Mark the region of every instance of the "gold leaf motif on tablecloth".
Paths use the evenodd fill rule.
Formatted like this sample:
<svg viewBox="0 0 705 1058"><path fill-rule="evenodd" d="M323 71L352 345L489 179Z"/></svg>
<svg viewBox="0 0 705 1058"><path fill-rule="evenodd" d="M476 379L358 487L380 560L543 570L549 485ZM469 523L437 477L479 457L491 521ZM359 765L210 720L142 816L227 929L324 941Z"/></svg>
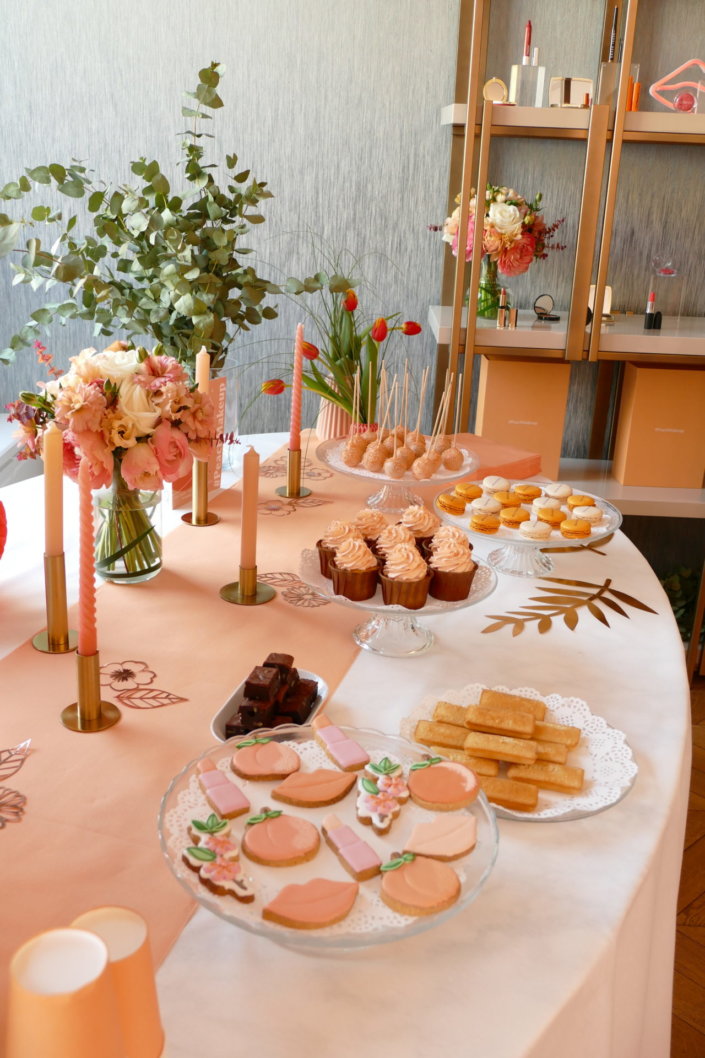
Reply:
<svg viewBox="0 0 705 1058"><path fill-rule="evenodd" d="M26 797L20 793L7 787L0 787L0 829L3 829L7 823L11 823L20 822L24 813L24 807L26 803Z"/></svg>
<svg viewBox="0 0 705 1058"><path fill-rule="evenodd" d="M259 477L270 478L286 477L288 472L287 461L287 456L283 455L275 459L268 461L260 466ZM312 480L323 480L333 476L333 472L326 468L313 463L310 459L302 459L302 476Z"/></svg>
<svg viewBox="0 0 705 1058"><path fill-rule="evenodd" d="M330 604L331 600L324 597L303 581L296 574L289 572L258 573L258 579L280 590L282 598L291 605L306 608L314 608Z"/></svg>
<svg viewBox="0 0 705 1058"><path fill-rule="evenodd" d="M333 502L330 500L313 496L308 497L264 500L258 503L258 510L261 515L271 515L277 517L284 517L293 514L299 507L312 508L327 504Z"/></svg>
<svg viewBox="0 0 705 1058"><path fill-rule="evenodd" d="M553 554L570 552L574 554L590 551L590 552L604 557L607 553L597 547L598 541L594 541L577 547L575 545L562 547L540 548L541 552ZM602 537L599 541L600 547L610 542L614 536L614 532Z"/></svg>
<svg viewBox="0 0 705 1058"><path fill-rule="evenodd" d="M14 747L0 751L0 781L4 781L15 773L21 768L30 753L31 739L28 739Z"/></svg>
<svg viewBox="0 0 705 1058"><path fill-rule="evenodd" d="M651 607L629 595L612 587L610 577L600 584L586 581L550 577L542 578L550 584L537 583L536 588L545 594L531 597L527 605L503 615L487 615L493 622L483 629L483 633L491 633L511 626L513 637L520 635L529 623L536 622L539 634L545 634L551 629L554 618L562 617L564 623L572 632L579 624L579 610L583 608L605 627L611 628L603 607L628 619L629 615L620 603L653 614L657 613ZM553 583L562 587L552 587Z"/></svg>
<svg viewBox="0 0 705 1058"><path fill-rule="evenodd" d="M119 692L115 697L123 704L134 709L154 709L186 701L187 699L176 695L170 692L151 687L139 687Z"/></svg>

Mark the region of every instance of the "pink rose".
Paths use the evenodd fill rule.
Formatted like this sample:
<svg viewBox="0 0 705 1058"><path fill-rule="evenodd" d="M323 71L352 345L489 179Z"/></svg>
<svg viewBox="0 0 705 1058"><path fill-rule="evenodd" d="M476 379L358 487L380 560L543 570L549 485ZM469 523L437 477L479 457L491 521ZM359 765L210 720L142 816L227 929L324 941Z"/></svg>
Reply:
<svg viewBox="0 0 705 1058"><path fill-rule="evenodd" d="M500 251L498 258L498 268L504 275L512 277L525 273L530 266L535 256L536 240L534 236L528 232L525 232L509 246Z"/></svg>
<svg viewBox="0 0 705 1058"><path fill-rule="evenodd" d="M159 463L150 443L144 442L137 444L126 451L122 459L121 466L122 477L130 488L137 489L160 490L163 483L160 473Z"/></svg>
<svg viewBox="0 0 705 1058"><path fill-rule="evenodd" d="M163 479L168 482L174 482L186 472L190 466L192 457L189 451L187 439L183 432L173 427L167 422L163 421L155 430L151 439L151 444L158 463L160 472Z"/></svg>
<svg viewBox="0 0 705 1058"><path fill-rule="evenodd" d="M475 226L475 216L474 213L469 216L468 221L465 261L468 262L472 260L473 245ZM456 230L452 243L452 248L453 254L457 256L458 246L458 234Z"/></svg>
<svg viewBox="0 0 705 1058"><path fill-rule="evenodd" d="M142 363L135 377L137 383L150 390L156 390L162 387L166 382L177 383L187 385L189 381L189 376L182 366L175 358L162 355L149 355Z"/></svg>
<svg viewBox="0 0 705 1058"><path fill-rule="evenodd" d="M74 482L78 482L78 471L80 463L80 453L77 451L75 439L70 431L64 431L62 435L63 447L63 471Z"/></svg>
<svg viewBox="0 0 705 1058"><path fill-rule="evenodd" d="M82 456L88 459L92 490L112 485L114 462L112 449L106 444L101 434L88 431L74 431L72 433L72 441Z"/></svg>

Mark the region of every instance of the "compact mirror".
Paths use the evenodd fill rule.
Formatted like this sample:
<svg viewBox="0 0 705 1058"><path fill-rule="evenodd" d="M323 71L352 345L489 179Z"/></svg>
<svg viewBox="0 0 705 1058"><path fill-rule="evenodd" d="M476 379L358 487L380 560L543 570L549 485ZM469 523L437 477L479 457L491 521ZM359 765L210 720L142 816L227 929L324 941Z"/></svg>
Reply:
<svg viewBox="0 0 705 1058"><path fill-rule="evenodd" d="M539 320L550 322L554 322L560 319L559 315L553 314L554 300L550 294L541 294L535 299L533 307L536 315Z"/></svg>
<svg viewBox="0 0 705 1058"><path fill-rule="evenodd" d="M508 95L506 84L499 78L493 77L486 82L483 87L483 97L486 101L490 101L498 103L506 102Z"/></svg>

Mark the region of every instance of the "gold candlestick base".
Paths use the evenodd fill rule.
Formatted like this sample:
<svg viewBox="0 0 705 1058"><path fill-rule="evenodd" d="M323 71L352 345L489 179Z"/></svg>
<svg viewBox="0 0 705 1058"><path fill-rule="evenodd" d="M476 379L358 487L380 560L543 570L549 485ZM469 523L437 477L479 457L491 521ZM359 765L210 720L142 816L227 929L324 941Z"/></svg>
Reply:
<svg viewBox="0 0 705 1058"><path fill-rule="evenodd" d="M228 584L221 588L219 593L221 598L230 603L248 606L260 605L271 601L276 595L275 589L266 583L257 581L257 567L247 568L239 566L239 581Z"/></svg>
<svg viewBox="0 0 705 1058"><path fill-rule="evenodd" d="M311 495L312 490L301 486L301 451L289 449L287 453L287 482L286 486L280 486L274 492L281 497L300 498Z"/></svg>
<svg viewBox="0 0 705 1058"><path fill-rule="evenodd" d="M33 636L32 643L33 647L41 652L58 654L74 651L77 646L77 632L68 629L64 552L58 555L44 555L45 589L47 620L47 628Z"/></svg>
<svg viewBox="0 0 705 1058"><path fill-rule="evenodd" d="M193 526L202 527L213 525L220 521L219 515L208 511L208 494L207 490L208 466L207 461L195 460L193 466L192 511L182 515L182 521Z"/></svg>
<svg viewBox="0 0 705 1058"><path fill-rule="evenodd" d="M120 709L113 703L102 700L100 696L100 673L99 652L92 655L77 654L78 701L65 708L61 714L61 721L64 726L73 731L83 733L91 733L104 730L116 724L121 718Z"/></svg>

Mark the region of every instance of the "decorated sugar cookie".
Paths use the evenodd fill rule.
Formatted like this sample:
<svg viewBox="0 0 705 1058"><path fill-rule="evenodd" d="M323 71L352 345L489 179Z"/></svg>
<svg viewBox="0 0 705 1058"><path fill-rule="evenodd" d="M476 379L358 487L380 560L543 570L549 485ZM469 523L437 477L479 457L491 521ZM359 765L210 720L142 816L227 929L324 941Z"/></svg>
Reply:
<svg viewBox="0 0 705 1058"><path fill-rule="evenodd" d="M416 856L412 852L393 856L393 859L382 866L381 898L393 910L406 915L421 916L434 914L453 905L460 896L461 888L459 877L453 869L446 864L423 856Z"/></svg>
<svg viewBox="0 0 705 1058"><path fill-rule="evenodd" d="M218 895L230 895L243 902L251 902L256 895L239 861L237 842L230 836L230 823L212 813L205 821L192 820L189 830L196 844L183 849L182 859L188 867L198 873L200 880L209 890Z"/></svg>
<svg viewBox="0 0 705 1058"><path fill-rule="evenodd" d="M208 758L204 758L197 765L199 784L211 808L223 818L229 819L234 818L249 810L250 803L238 786Z"/></svg>
<svg viewBox="0 0 705 1058"><path fill-rule="evenodd" d="M403 851L425 856L443 861L455 860L467 854L474 848L477 838L477 822L474 816L468 814L438 815L431 821L418 823L405 843Z"/></svg>
<svg viewBox="0 0 705 1058"><path fill-rule="evenodd" d="M303 884L292 884L285 886L273 900L263 908L262 917L266 920L297 929L316 929L331 925L344 919L351 910L357 896L359 885L355 882L342 882L319 878L315 878Z"/></svg>
<svg viewBox="0 0 705 1058"><path fill-rule="evenodd" d="M479 784L474 772L461 764L447 761L440 757L427 757L425 760L412 764L408 775L408 787L412 800L422 807L432 811L452 811L465 807L475 799L479 791Z"/></svg>
<svg viewBox="0 0 705 1058"><path fill-rule="evenodd" d="M237 743L231 762L231 769L241 778L253 781L271 781L284 778L299 770L301 762L299 756L291 746L268 738L259 738L253 737Z"/></svg>
<svg viewBox="0 0 705 1058"><path fill-rule="evenodd" d="M327 806L342 799L355 783L355 775L329 769L320 768L310 772L298 772L289 776L271 791L271 797L289 804L305 807Z"/></svg>
<svg viewBox="0 0 705 1058"><path fill-rule="evenodd" d="M259 814L251 817L246 822L246 828L242 842L242 850L247 857L255 862L273 867L291 866L309 861L317 854L320 844L320 837L316 826L308 820L285 814L280 810L271 810L265 807Z"/></svg>
<svg viewBox="0 0 705 1058"><path fill-rule="evenodd" d="M379 873L382 861L376 852L350 827L342 823L335 815L331 813L325 817L322 823L322 832L327 844L331 848L347 871L358 881L366 880Z"/></svg>
<svg viewBox="0 0 705 1058"><path fill-rule="evenodd" d="M334 763L344 771L357 771L366 765L370 760L369 755L357 742L352 739L339 728L331 723L328 718L321 714L312 721L315 739Z"/></svg>

